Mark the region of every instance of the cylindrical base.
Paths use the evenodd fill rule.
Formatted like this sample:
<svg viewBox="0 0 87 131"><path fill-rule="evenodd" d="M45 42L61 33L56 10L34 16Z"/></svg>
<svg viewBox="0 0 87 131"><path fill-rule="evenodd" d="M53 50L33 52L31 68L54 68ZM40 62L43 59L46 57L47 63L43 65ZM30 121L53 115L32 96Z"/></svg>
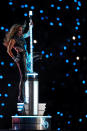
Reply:
<svg viewBox="0 0 87 131"><path fill-rule="evenodd" d="M50 130L51 128L51 116L12 116L12 129L15 130Z"/></svg>

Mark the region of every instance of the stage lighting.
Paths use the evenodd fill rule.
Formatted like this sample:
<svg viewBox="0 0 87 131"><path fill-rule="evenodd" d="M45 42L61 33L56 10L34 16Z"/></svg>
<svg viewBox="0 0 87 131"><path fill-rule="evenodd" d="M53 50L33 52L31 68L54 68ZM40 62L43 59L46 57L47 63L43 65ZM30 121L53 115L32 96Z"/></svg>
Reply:
<svg viewBox="0 0 87 131"><path fill-rule="evenodd" d="M9 94L4 94L4 98L5 96L7 99L8 95Z"/></svg>
<svg viewBox="0 0 87 131"><path fill-rule="evenodd" d="M80 7L78 7L75 9L79 11L80 9Z"/></svg>
<svg viewBox="0 0 87 131"><path fill-rule="evenodd" d="M59 55L62 56L63 54L63 52L60 52Z"/></svg>
<svg viewBox="0 0 87 131"><path fill-rule="evenodd" d="M25 8L28 8L28 6L29 5L25 4Z"/></svg>
<svg viewBox="0 0 87 131"><path fill-rule="evenodd" d="M65 8L68 9L69 9L69 6L67 4Z"/></svg>
<svg viewBox="0 0 87 131"><path fill-rule="evenodd" d="M1 63L2 67L4 64L3 60Z"/></svg>
<svg viewBox="0 0 87 131"><path fill-rule="evenodd" d="M64 61L67 63L69 63L69 60L67 59Z"/></svg>
<svg viewBox="0 0 87 131"><path fill-rule="evenodd" d="M80 117L79 122L82 122L82 118L81 119Z"/></svg>
<svg viewBox="0 0 87 131"><path fill-rule="evenodd" d="M78 45L81 46L83 44L80 42L78 42Z"/></svg>
<svg viewBox="0 0 87 131"><path fill-rule="evenodd" d="M24 13L24 16L28 16L28 14L26 13Z"/></svg>
<svg viewBox="0 0 87 131"><path fill-rule="evenodd" d="M76 37L74 36L71 38L74 40L76 40Z"/></svg>
<svg viewBox="0 0 87 131"><path fill-rule="evenodd" d="M81 82L84 84L87 82L84 80Z"/></svg>
<svg viewBox="0 0 87 131"><path fill-rule="evenodd" d="M76 46L76 43L73 43L73 46Z"/></svg>
<svg viewBox="0 0 87 131"><path fill-rule="evenodd" d="M9 2L9 5L13 5L13 2Z"/></svg>
<svg viewBox="0 0 87 131"><path fill-rule="evenodd" d="M60 21L59 24L60 28L62 25L62 23Z"/></svg>
<svg viewBox="0 0 87 131"><path fill-rule="evenodd" d="M24 8L26 6L22 5L21 4L21 8Z"/></svg>
<svg viewBox="0 0 87 131"><path fill-rule="evenodd" d="M62 129L58 128L56 129L59 131Z"/></svg>
<svg viewBox="0 0 87 131"><path fill-rule="evenodd" d="M59 6L58 5L57 10L60 10L62 8Z"/></svg>
<svg viewBox="0 0 87 131"><path fill-rule="evenodd" d="M54 54L50 53L50 57L51 56Z"/></svg>
<svg viewBox="0 0 87 131"><path fill-rule="evenodd" d="M85 90L86 95L87 94L87 90Z"/></svg>
<svg viewBox="0 0 87 131"><path fill-rule="evenodd" d="M1 103L1 106L5 106L5 103Z"/></svg>
<svg viewBox="0 0 87 131"><path fill-rule="evenodd" d="M73 62L74 67L76 64L76 62Z"/></svg>
<svg viewBox="0 0 87 131"><path fill-rule="evenodd" d="M3 118L3 115L0 115L0 118Z"/></svg>
<svg viewBox="0 0 87 131"><path fill-rule="evenodd" d="M40 10L40 13L43 13L43 10Z"/></svg>
<svg viewBox="0 0 87 131"><path fill-rule="evenodd" d="M0 79L3 79L3 77L4 76L0 75Z"/></svg>
<svg viewBox="0 0 87 131"><path fill-rule="evenodd" d="M0 94L0 98L2 96L1 92Z"/></svg>
<svg viewBox="0 0 87 131"><path fill-rule="evenodd" d="M37 42L37 40L34 40L33 43L36 44Z"/></svg>
<svg viewBox="0 0 87 131"><path fill-rule="evenodd" d="M80 57L78 56L75 58L78 60L80 60Z"/></svg>
<svg viewBox="0 0 87 131"><path fill-rule="evenodd" d="M43 51L40 53L45 54L45 52Z"/></svg>
<svg viewBox="0 0 87 131"><path fill-rule="evenodd" d="M66 73L66 77L69 77L69 73Z"/></svg>
<svg viewBox="0 0 87 131"><path fill-rule="evenodd" d="M49 58L49 55L47 54L44 56L47 58Z"/></svg>
<svg viewBox="0 0 87 131"><path fill-rule="evenodd" d="M8 29L6 27L5 31L8 32Z"/></svg>
<svg viewBox="0 0 87 131"><path fill-rule="evenodd" d="M49 5L52 7L54 7L54 4Z"/></svg>
<svg viewBox="0 0 87 131"><path fill-rule="evenodd" d="M60 18L58 17L55 19L58 21L60 21Z"/></svg>
<svg viewBox="0 0 87 131"><path fill-rule="evenodd" d="M80 24L80 22L77 22L78 27Z"/></svg>
<svg viewBox="0 0 87 131"><path fill-rule="evenodd" d="M41 17L41 20L44 20L44 17Z"/></svg>
<svg viewBox="0 0 87 131"><path fill-rule="evenodd" d="M29 7L33 10L36 8L33 6Z"/></svg>
<svg viewBox="0 0 87 131"><path fill-rule="evenodd" d="M78 30L80 28L77 26L76 25L75 30Z"/></svg>
<svg viewBox="0 0 87 131"><path fill-rule="evenodd" d="M75 69L75 72L78 72L78 69Z"/></svg>
<svg viewBox="0 0 87 131"><path fill-rule="evenodd" d="M63 113L60 113L61 118L63 115Z"/></svg>
<svg viewBox="0 0 87 131"><path fill-rule="evenodd" d="M4 28L5 27L1 26L1 30L4 30Z"/></svg>
<svg viewBox="0 0 87 131"><path fill-rule="evenodd" d="M11 67L15 64L11 62L10 64L10 68Z"/></svg>
<svg viewBox="0 0 87 131"><path fill-rule="evenodd" d="M61 112L57 112L57 115L61 114L59 113Z"/></svg>
<svg viewBox="0 0 87 131"><path fill-rule="evenodd" d="M64 46L64 50L67 50L67 46Z"/></svg>
<svg viewBox="0 0 87 131"><path fill-rule="evenodd" d="M69 120L67 123L68 125L72 123L70 122Z"/></svg>
<svg viewBox="0 0 87 131"><path fill-rule="evenodd" d="M11 87L11 84L9 82L8 87Z"/></svg>
<svg viewBox="0 0 87 131"><path fill-rule="evenodd" d="M82 36L78 35L78 39L82 38L80 37Z"/></svg>
<svg viewBox="0 0 87 131"><path fill-rule="evenodd" d="M50 26L53 26L55 24L52 22L50 22Z"/></svg>

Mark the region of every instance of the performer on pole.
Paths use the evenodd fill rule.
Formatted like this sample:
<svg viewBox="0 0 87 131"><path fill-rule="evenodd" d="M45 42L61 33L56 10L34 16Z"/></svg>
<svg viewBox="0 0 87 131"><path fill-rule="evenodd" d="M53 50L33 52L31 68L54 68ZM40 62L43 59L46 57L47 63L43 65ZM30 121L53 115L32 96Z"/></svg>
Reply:
<svg viewBox="0 0 87 131"><path fill-rule="evenodd" d="M22 97L23 93L22 90L23 90L25 78L26 67L25 66L25 54L26 50L25 49L26 45L26 41L25 38L28 38L30 36L30 32L28 29L28 32L24 34L23 35L23 31L26 25L24 25L14 24L10 29L10 30L6 35L4 39L4 44L3 42L4 46L8 47L7 48L7 52L9 55L14 61L17 65L20 75L19 89L18 102L22 102L23 96ZM14 55L13 50L17 51L16 52L16 55ZM31 22L30 24L32 24Z"/></svg>

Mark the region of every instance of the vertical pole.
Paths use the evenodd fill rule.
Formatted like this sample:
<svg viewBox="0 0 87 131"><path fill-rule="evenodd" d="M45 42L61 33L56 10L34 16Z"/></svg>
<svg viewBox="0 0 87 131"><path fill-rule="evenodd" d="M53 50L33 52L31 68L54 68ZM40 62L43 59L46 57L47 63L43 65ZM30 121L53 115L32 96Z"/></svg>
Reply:
<svg viewBox="0 0 87 131"><path fill-rule="evenodd" d="M29 11L30 23L29 27L30 33L30 60L31 58L30 66L31 70L30 68L32 74L33 72L33 43L32 30L32 23L31 25L32 21L32 11Z"/></svg>

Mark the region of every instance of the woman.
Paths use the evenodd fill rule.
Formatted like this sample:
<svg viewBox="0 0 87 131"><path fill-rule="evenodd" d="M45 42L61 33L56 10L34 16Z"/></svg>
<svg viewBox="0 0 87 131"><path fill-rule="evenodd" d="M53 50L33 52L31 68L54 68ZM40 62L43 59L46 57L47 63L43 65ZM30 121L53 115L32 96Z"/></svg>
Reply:
<svg viewBox="0 0 87 131"><path fill-rule="evenodd" d="M25 38L29 37L30 36L30 32L28 31L27 33L23 34L23 27L22 25L14 24L11 28L9 32L7 33L5 37L3 45L4 44L7 48L7 52L17 65L18 69L19 69L20 77L19 89L18 102L22 102L22 100L21 100L23 96L21 94L22 92L25 79L25 73L26 69L25 64L25 47L26 43ZM16 52L16 55L14 55L13 50L17 51Z"/></svg>

